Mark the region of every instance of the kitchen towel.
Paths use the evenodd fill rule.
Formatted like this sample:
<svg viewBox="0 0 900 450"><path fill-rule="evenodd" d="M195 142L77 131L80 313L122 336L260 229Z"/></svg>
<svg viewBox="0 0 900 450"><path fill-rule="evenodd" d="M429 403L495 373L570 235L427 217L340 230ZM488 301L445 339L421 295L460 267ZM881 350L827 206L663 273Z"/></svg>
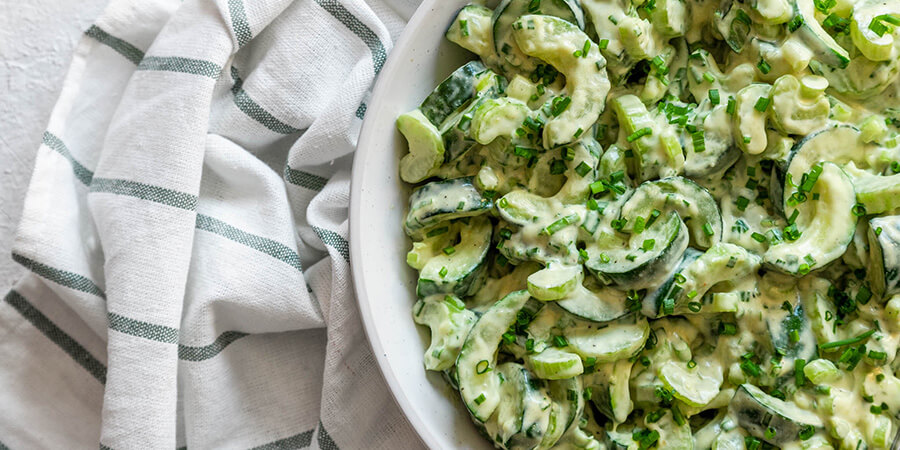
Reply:
<svg viewBox="0 0 900 450"><path fill-rule="evenodd" d="M417 0L112 0L103 15L86 31L78 46L37 156L12 257L31 271L0 303L0 448L202 449L213 448L416 448L422 445L392 400L364 336L350 280L347 215L350 165L369 90Z"/></svg>

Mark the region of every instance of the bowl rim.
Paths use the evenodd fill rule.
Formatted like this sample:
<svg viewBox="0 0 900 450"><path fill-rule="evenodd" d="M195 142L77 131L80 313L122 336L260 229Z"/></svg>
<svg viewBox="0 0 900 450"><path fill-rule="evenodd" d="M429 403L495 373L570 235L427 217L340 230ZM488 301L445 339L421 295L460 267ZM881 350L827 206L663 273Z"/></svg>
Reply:
<svg viewBox="0 0 900 450"><path fill-rule="evenodd" d="M415 408L403 389L401 381L394 374L383 347L372 315L371 304L365 289L365 277L362 265L362 222L353 218L359 218L361 213L362 174L368 155L367 143L371 141L371 136L379 131L374 127L372 116L366 116L363 120L358 139L352 167L349 210L350 254L351 279L366 337L378 365L380 373L387 384L392 397L422 442L430 448L440 448L440 442L423 420L415 412ZM381 104L383 98L391 94L386 87L390 80L383 74L389 74L402 64L401 58L394 56L405 54L413 43L411 37L427 18L434 6L440 0L423 0L408 22L396 43L390 51L386 62L376 79L369 105Z"/></svg>

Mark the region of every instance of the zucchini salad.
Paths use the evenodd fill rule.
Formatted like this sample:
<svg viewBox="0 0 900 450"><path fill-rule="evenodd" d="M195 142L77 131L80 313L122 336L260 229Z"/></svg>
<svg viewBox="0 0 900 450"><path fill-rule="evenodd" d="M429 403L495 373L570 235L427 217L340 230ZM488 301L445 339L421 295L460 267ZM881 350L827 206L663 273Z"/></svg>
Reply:
<svg viewBox="0 0 900 450"><path fill-rule="evenodd" d="M898 343L900 336L900 106L900 0L504 0L495 8L473 3L459 10L445 37L472 53L471 61L453 70L417 108L395 122L410 146L400 162L400 178L413 186L403 228L413 242L406 263L418 272L413 320L431 330L423 366L448 382L483 435L497 448L680 449L890 449L897 433L900 398Z"/></svg>

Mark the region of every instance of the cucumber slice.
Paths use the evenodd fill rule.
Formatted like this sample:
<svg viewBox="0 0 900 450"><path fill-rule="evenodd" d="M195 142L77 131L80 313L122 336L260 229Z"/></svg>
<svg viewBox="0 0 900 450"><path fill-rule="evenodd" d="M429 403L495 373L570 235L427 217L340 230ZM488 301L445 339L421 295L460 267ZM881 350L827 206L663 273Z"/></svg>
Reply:
<svg viewBox="0 0 900 450"><path fill-rule="evenodd" d="M458 13L455 19L445 33L445 37L450 41L476 54L484 61L490 61L496 57L493 44L492 27L492 21L493 11L482 5L470 4L463 7Z"/></svg>
<svg viewBox="0 0 900 450"><path fill-rule="evenodd" d="M783 445L798 440L800 431L809 426L819 429L824 426L820 418L812 412L801 409L795 405L767 395L757 387L750 384L742 384L738 388L728 407L736 417L740 425L752 435L773 445ZM770 427L775 433L765 433Z"/></svg>
<svg viewBox="0 0 900 450"><path fill-rule="evenodd" d="M659 315L676 314L680 315L692 312L690 302L700 302L710 288L721 282L739 280L756 271L761 263L761 258L736 245L727 243L718 243L694 260L677 271L680 275L677 280L673 274L673 282L668 285L668 291L662 295L654 295L656 302L656 310ZM699 310L694 312L703 312L703 306L701 302Z"/></svg>
<svg viewBox="0 0 900 450"><path fill-rule="evenodd" d="M480 215L489 211L493 207L492 202L482 196L473 184L471 177L459 178L428 183L414 190L410 197L410 209L406 217L404 225L406 233L413 238L420 238L425 234L425 230L438 224L449 220Z"/></svg>
<svg viewBox="0 0 900 450"><path fill-rule="evenodd" d="M771 109L772 122L779 130L786 134L806 135L824 126L830 113L830 105L824 94L824 90L807 95L803 95L804 89L799 79L789 74L778 78L774 83L770 95L772 100ZM827 86L827 81L820 77L810 75L806 76L824 81Z"/></svg>
<svg viewBox="0 0 900 450"><path fill-rule="evenodd" d="M622 289L641 289L655 286L662 282L672 269L680 260L688 244L687 228L674 210L666 217L659 220L641 233L632 235L628 242L604 246L593 244L587 247L589 258L585 265L600 281L608 280L615 283Z"/></svg>
<svg viewBox="0 0 900 450"><path fill-rule="evenodd" d="M630 397L629 381L633 363L624 358L615 362L598 365L593 373L584 375L584 384L591 389L591 400L597 410L616 424L620 424L626 421L633 408L633 404Z"/></svg>
<svg viewBox="0 0 900 450"><path fill-rule="evenodd" d="M835 41L821 26L815 16L815 8L812 0L796 0L794 15L802 17L802 23L798 31L806 44L813 52L816 59L827 65L837 68L846 68L850 61L849 53Z"/></svg>
<svg viewBox="0 0 900 450"><path fill-rule="evenodd" d="M797 302L790 312L778 311L786 314L771 312L766 319L766 324L770 337L772 346L778 354L790 359L802 359L807 362L815 358L817 347L816 339L811 329L810 323L804 311L802 302Z"/></svg>
<svg viewBox="0 0 900 450"><path fill-rule="evenodd" d="M694 446L690 425L685 419L680 425L675 422L673 412L668 412L661 417L657 422L646 424L648 430L655 431L660 434L657 443L657 448L671 450L693 450Z"/></svg>
<svg viewBox="0 0 900 450"><path fill-rule="evenodd" d="M872 290L879 296L886 298L892 295L900 294L900 216L888 216L875 218L870 220L868 234L869 254L868 280Z"/></svg>
<svg viewBox="0 0 900 450"><path fill-rule="evenodd" d="M767 149L766 120L766 113L757 109L756 105L761 98L768 98L771 88L769 84L755 83L741 89L737 94L734 118L734 138L739 148L749 155L758 155Z"/></svg>
<svg viewBox="0 0 900 450"><path fill-rule="evenodd" d="M461 398L473 417L479 422L486 422L497 408L501 401L500 379L495 371L497 351L503 335L516 320L518 311L527 303L530 297L527 291L516 291L498 301L479 318L466 338L457 360L457 373Z"/></svg>
<svg viewBox="0 0 900 450"><path fill-rule="evenodd" d="M420 271L417 286L417 296L424 297L436 294L452 293L461 297L473 295L481 286L484 282L485 264L490 246L492 231L490 220L485 217L476 217L467 225L460 223L454 225L454 233L459 233L459 243L453 246L454 250L450 255L442 252L427 261Z"/></svg>
<svg viewBox="0 0 900 450"><path fill-rule="evenodd" d="M723 171L734 164L742 154L739 148L735 145L732 132L731 119L727 111L727 105L721 104L712 109L703 119L701 126L704 139L704 150L700 152L695 151L692 135L686 131L682 134L682 143L685 149L684 175L696 178L703 177Z"/></svg>
<svg viewBox="0 0 900 450"><path fill-rule="evenodd" d="M666 38L671 38L684 35L687 27L687 8L684 2L680 0L659 0L655 3L655 7L650 11L649 18L655 29Z"/></svg>
<svg viewBox="0 0 900 450"><path fill-rule="evenodd" d="M672 391L674 396L688 405L695 407L700 407L704 406L714 399L719 392L723 381L721 367L707 363L699 364L694 368L690 370L684 362L670 360L662 364L658 370L658 376L665 386Z"/></svg>
<svg viewBox="0 0 900 450"><path fill-rule="evenodd" d="M551 449L574 424L576 419L581 416L584 405L582 384L580 376L563 380L552 380L548 382L548 389L552 402L550 406L550 420L546 431L537 449Z"/></svg>
<svg viewBox="0 0 900 450"><path fill-rule="evenodd" d="M550 413L544 413L541 409L550 402L549 396L541 390L532 387L532 377L524 366L516 363L504 363L497 366L497 373L503 376L503 380L500 385L500 389L503 401L498 405L496 412L484 426L487 434L497 442L507 444L509 449L512 443L529 448L540 442L540 436L537 432L546 428Z"/></svg>
<svg viewBox="0 0 900 450"><path fill-rule="evenodd" d="M678 173L684 164L684 154L676 132L674 126L668 123L664 114L658 114L651 116L646 107L637 96L626 94L612 100L612 106L618 120L620 131L630 143L633 149L634 156L631 161L633 165L631 172L640 180L647 180L656 178L660 176L670 176Z"/></svg>
<svg viewBox="0 0 900 450"><path fill-rule="evenodd" d="M770 25L775 25L784 23L789 21L793 15L793 9L791 4L785 0L759 0L751 4L751 11L754 13L753 16L763 23Z"/></svg>
<svg viewBox="0 0 900 450"><path fill-rule="evenodd" d="M583 279L583 271L581 266L568 266L557 264L553 264L529 276L527 282L528 290L531 295L538 300L549 301L558 300L565 297L579 286L580 286Z"/></svg>
<svg viewBox="0 0 900 450"><path fill-rule="evenodd" d="M486 145L499 137L512 137L531 111L526 104L521 101L505 97L487 100L475 110L470 129L471 136L480 144Z"/></svg>
<svg viewBox="0 0 900 450"><path fill-rule="evenodd" d="M828 281L818 277L810 276L801 280L799 286L800 298L804 311L819 345L837 340L833 320L838 315L834 304L827 294L831 285Z"/></svg>
<svg viewBox="0 0 900 450"><path fill-rule="evenodd" d="M645 223L650 219L653 209L660 211L660 218L668 216L670 211L675 211L687 223L693 245L702 249L710 248L721 240L723 233L723 222L717 202L705 188L686 178L680 177L670 177L655 181L642 183L623 206L621 212L621 218L627 219L624 230L633 232L636 221Z"/></svg>
<svg viewBox="0 0 900 450"><path fill-rule="evenodd" d="M857 197L857 201L865 206L866 213L872 215L882 214L900 207L900 174L886 176L874 175L865 171L857 169L853 165L849 165L844 168L852 178Z"/></svg>
<svg viewBox="0 0 900 450"><path fill-rule="evenodd" d="M686 268L700 257L704 253L689 247L684 252L679 262L675 265L662 283L654 290L648 293L644 298L642 304L642 314L651 318L657 318L661 316L663 301L671 291L672 286L675 282L675 274L683 272Z"/></svg>
<svg viewBox="0 0 900 450"><path fill-rule="evenodd" d="M632 437L631 433L611 431L606 431L605 436L605 442L608 447L613 450L638 450L639 446L637 442Z"/></svg>
<svg viewBox="0 0 900 450"><path fill-rule="evenodd" d="M871 27L873 19L879 16L888 15L897 16L900 12L900 8L892 2L881 0L866 0L854 3L850 31L851 39L858 50L868 59L872 61L886 61L892 58L896 58L894 47L895 42L893 32L884 32L879 36Z"/></svg>
<svg viewBox="0 0 900 450"><path fill-rule="evenodd" d="M538 58L548 63L565 76L567 96L556 97L548 104L550 113L542 134L544 147L549 149L575 141L585 133L589 131L605 108L606 97L610 87L605 68L606 62L599 49L582 30L569 22L553 16L527 15L518 19L513 25L513 35L518 45L525 54ZM579 56L585 49L588 53Z"/></svg>
<svg viewBox="0 0 900 450"><path fill-rule="evenodd" d="M835 164L827 162L822 164L822 171L810 194L810 199L795 208L800 212L795 224L802 236L793 241L787 241L771 246L766 252L763 259L767 266L786 273L802 276L812 270L816 270L839 258L847 249L853 237L858 219L851 211L856 203L855 193L849 176ZM818 194L818 200L811 199Z"/></svg>
<svg viewBox="0 0 900 450"><path fill-rule="evenodd" d="M643 348L649 333L649 325L645 318L630 316L605 325L590 325L567 328L563 331L570 348L584 358L594 357L597 363L611 362L631 357Z"/></svg>
<svg viewBox="0 0 900 450"><path fill-rule="evenodd" d="M439 131L420 110L416 109L398 117L396 123L398 129L408 142L409 152L400 160L400 175L402 180L409 183L417 183L433 175L438 167L443 163L445 149L443 140Z"/></svg>
<svg viewBox="0 0 900 450"><path fill-rule="evenodd" d="M419 108L424 116L437 127L441 126L447 118L476 95L478 80L478 75L486 70L485 66L477 61L471 61L457 69L438 85L421 104Z"/></svg>
<svg viewBox="0 0 900 450"><path fill-rule="evenodd" d="M822 64L814 60L810 62L809 67L813 73L820 75L827 79L831 88L850 99L868 99L880 94L897 79L900 68L900 59L896 58L885 61L872 61L861 55L856 55L845 69L839 69Z"/></svg>
<svg viewBox="0 0 900 450"><path fill-rule="evenodd" d="M856 166L864 168L869 167L864 157L875 152L875 145L863 143L858 129L851 126L843 125L824 130L810 135L799 141L792 149L788 164L786 183L790 181L794 186L801 183L803 174L807 173L816 164L823 161L829 161L842 166L850 162L855 162ZM795 191L785 183L784 196L785 201Z"/></svg>
<svg viewBox="0 0 900 450"><path fill-rule="evenodd" d="M452 295L438 295L419 300L413 308L415 323L429 326L431 333L431 343L425 353L424 360L425 368L429 370L442 371L450 369L454 364L464 341L470 329L477 319L475 313L465 308L465 304L457 297Z"/></svg>
<svg viewBox="0 0 900 450"><path fill-rule="evenodd" d="M584 14L576 0L544 0L536 2L529 0L504 0L494 9L493 24L493 36L494 48L501 60L510 66L526 73L532 72L540 62L529 56L521 50L516 40L513 36L514 32L513 23L522 16L529 14L541 14L555 16L574 24L579 28L584 28Z"/></svg>
<svg viewBox="0 0 900 450"><path fill-rule="evenodd" d="M556 302L558 306L567 312L581 319L602 323L612 321L623 317L631 312L627 304L627 297L625 293L619 290L607 287L602 288L596 291L587 288L579 284L575 289L564 298Z"/></svg>
<svg viewBox="0 0 900 450"><path fill-rule="evenodd" d="M548 347L539 353L527 355L525 359L526 365L534 374L540 378L550 380L558 380L570 378L580 375L585 371L581 359L578 355L551 347Z"/></svg>

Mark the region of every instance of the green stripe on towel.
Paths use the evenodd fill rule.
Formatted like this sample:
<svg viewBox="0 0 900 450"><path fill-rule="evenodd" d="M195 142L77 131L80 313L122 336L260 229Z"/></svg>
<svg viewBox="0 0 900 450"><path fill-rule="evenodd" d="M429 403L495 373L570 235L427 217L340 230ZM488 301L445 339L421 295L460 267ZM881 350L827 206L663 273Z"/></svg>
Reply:
<svg viewBox="0 0 900 450"><path fill-rule="evenodd" d="M126 41L111 35L94 24L84 34L109 47L136 65L139 64L144 57L144 52Z"/></svg>
<svg viewBox="0 0 900 450"><path fill-rule="evenodd" d="M339 234L330 230L325 229L313 226L312 229L323 242L323 243L332 247L338 251L348 263L350 259L349 252L349 243Z"/></svg>
<svg viewBox="0 0 900 450"><path fill-rule="evenodd" d="M140 63L136 69L140 71L158 71L177 72L203 76L214 79L218 79L222 71L221 66L209 61L180 57L169 57L147 56Z"/></svg>
<svg viewBox="0 0 900 450"><path fill-rule="evenodd" d="M291 134L300 132L301 130L293 127L279 120L263 108L249 96L247 92L243 90L243 80L240 78L238 70L232 66L231 73L234 83L232 90L235 105L250 118L258 122L271 131L281 134Z"/></svg>
<svg viewBox="0 0 900 450"><path fill-rule="evenodd" d="M106 296L102 289L91 280L85 276L71 272L55 268L13 252L12 257L14 261L20 264L36 274L58 284L72 289L90 294L95 295L105 300Z"/></svg>
<svg viewBox="0 0 900 450"><path fill-rule="evenodd" d="M136 320L112 312L108 312L109 329L133 336L155 341L170 344L177 344L178 338L179 330L176 328L153 324Z"/></svg>
<svg viewBox="0 0 900 450"><path fill-rule="evenodd" d="M94 178L89 189L93 193L109 193L134 197L174 207L191 211L196 210L198 200L197 196L177 191L128 180L120 179Z"/></svg>
<svg viewBox="0 0 900 450"><path fill-rule="evenodd" d="M270 256L288 264L299 271L302 271L300 259L295 250L279 242L243 231L220 220L203 214L198 214L196 220L196 228L202 230L214 233Z"/></svg>
<svg viewBox="0 0 900 450"><path fill-rule="evenodd" d="M319 5L333 16L360 38L369 48L372 54L374 69L376 75L381 71L386 59L386 49L376 34L343 6L335 0L315 0Z"/></svg>

